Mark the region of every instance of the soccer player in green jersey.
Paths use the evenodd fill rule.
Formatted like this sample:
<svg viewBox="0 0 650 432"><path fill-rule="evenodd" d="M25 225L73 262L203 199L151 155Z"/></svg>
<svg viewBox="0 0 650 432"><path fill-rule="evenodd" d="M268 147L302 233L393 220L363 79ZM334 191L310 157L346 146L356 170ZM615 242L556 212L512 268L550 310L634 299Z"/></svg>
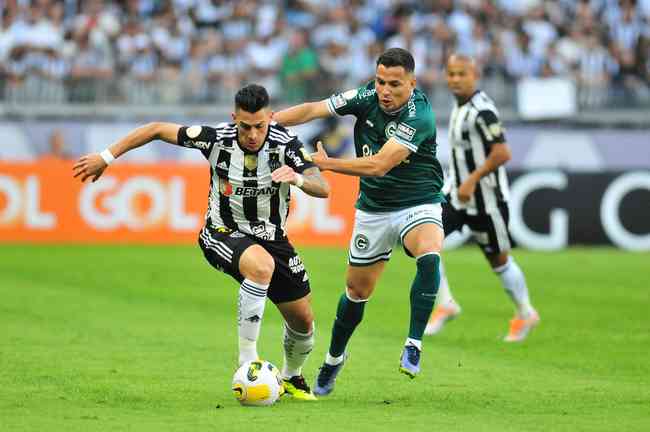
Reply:
<svg viewBox="0 0 650 432"><path fill-rule="evenodd" d="M431 105L424 94L416 88L413 56L405 49L391 48L378 57L375 79L367 84L321 101L301 104L276 113L275 120L286 126L299 124L334 115L355 115L354 136L356 159L329 158L319 142L313 161L320 169L360 177L360 191L356 205L355 224L349 248L349 263L346 282L346 292L340 297L329 350L319 373L314 392L321 395L330 393L345 360L347 343L363 316L365 305L372 293L395 244L400 241L407 254L416 259L417 272L410 290L411 315L408 333L398 369L413 379L420 370L421 340L438 291L440 254L444 237L441 213L443 174L436 156L436 129Z"/></svg>

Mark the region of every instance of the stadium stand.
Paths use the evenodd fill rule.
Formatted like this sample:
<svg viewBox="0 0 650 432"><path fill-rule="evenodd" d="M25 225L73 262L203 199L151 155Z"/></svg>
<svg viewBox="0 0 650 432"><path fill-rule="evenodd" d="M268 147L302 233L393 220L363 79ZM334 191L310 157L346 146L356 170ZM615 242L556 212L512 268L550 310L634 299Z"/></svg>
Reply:
<svg viewBox="0 0 650 432"><path fill-rule="evenodd" d="M402 1L380 0L289 0L283 1L231 0L0 0L2 19L0 30L0 99L5 105L81 103L156 104L196 104L229 101L235 89L245 82L257 81L267 86L276 100L286 102L327 96L334 88L352 87L370 76L377 53L389 46L407 46L416 56L418 80L437 105L446 105L449 97L444 87L443 61L452 50L477 57L484 72L484 87L502 107L515 104L516 81L525 78L565 77L576 84L580 111L608 108L650 106L650 0L442 0Z"/></svg>

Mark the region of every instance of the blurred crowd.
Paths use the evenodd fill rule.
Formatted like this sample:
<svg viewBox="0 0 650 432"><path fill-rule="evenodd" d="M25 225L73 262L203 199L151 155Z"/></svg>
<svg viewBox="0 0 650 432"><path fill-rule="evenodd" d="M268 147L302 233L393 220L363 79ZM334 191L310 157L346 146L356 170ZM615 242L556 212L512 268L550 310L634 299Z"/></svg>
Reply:
<svg viewBox="0 0 650 432"><path fill-rule="evenodd" d="M483 73L485 86L493 87L496 98L508 99L512 83L523 77L565 77L577 82L581 107L594 108L614 103L643 104L650 102L650 0L339 0L0 0L2 19L0 30L0 100L10 103L25 102L47 103L82 102L150 104L155 103L207 103L228 101L243 83L256 82L265 85L276 100L294 102L328 96L332 91L356 86L373 76L375 58L386 48L400 46L414 53L419 86L435 98L444 93L444 60L453 50L476 57Z"/></svg>

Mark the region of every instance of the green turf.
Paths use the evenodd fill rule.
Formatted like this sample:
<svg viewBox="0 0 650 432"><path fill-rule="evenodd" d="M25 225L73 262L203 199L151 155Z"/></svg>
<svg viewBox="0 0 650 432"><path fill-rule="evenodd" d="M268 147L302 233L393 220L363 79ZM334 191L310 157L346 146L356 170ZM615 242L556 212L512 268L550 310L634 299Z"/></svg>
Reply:
<svg viewBox="0 0 650 432"><path fill-rule="evenodd" d="M445 261L454 291L463 308L463 314L440 335L425 340L421 376L412 381L397 373L397 361L408 327L408 291L415 265L400 253L395 255L366 311L365 320L351 341L351 356L332 395L313 404L285 399L271 408L241 408L229 390L236 359L235 282L209 268L197 247L113 247L15 246L0 246L0 431L335 431L650 431L650 385L649 254L622 253L611 249L576 249L554 254L519 251L515 254L526 275L543 322L525 343L511 346L500 341L513 310L499 284L475 249L446 252ZM302 249L310 273L317 324L317 346L304 371L311 382L323 358L338 297L342 291L346 252L334 249ZM259 350L269 360L281 366L281 320L273 306L267 308Z"/></svg>

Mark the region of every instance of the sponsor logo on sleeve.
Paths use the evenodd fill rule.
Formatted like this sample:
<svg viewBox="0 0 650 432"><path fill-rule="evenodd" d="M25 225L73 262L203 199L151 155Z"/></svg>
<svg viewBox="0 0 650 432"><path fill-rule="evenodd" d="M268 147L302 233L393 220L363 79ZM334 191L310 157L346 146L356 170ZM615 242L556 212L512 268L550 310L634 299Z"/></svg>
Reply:
<svg viewBox="0 0 650 432"><path fill-rule="evenodd" d="M397 130L395 134L396 136L404 139L411 142L415 135L416 131L416 129L406 124L402 123L401 123L397 126Z"/></svg>
<svg viewBox="0 0 650 432"><path fill-rule="evenodd" d="M496 123L494 123L489 126L489 129L492 135L496 137L500 136L502 133L502 127L500 123L498 122Z"/></svg>
<svg viewBox="0 0 650 432"><path fill-rule="evenodd" d="M374 89L368 89L364 90L359 94L359 98L362 99L372 96L376 94L376 89L372 88Z"/></svg>
<svg viewBox="0 0 650 432"><path fill-rule="evenodd" d="M341 108L347 104L347 101L343 95L339 94L332 96L331 100L333 105L335 109Z"/></svg>
<svg viewBox="0 0 650 432"><path fill-rule="evenodd" d="M294 150L290 150L286 152L286 157L291 159L296 167L300 167L304 165L304 164L301 158L296 154Z"/></svg>
<svg viewBox="0 0 650 432"><path fill-rule="evenodd" d="M187 128L186 131L188 138L193 139L198 137L202 131L202 127L199 125L194 125Z"/></svg>
<svg viewBox="0 0 650 432"><path fill-rule="evenodd" d="M186 144L190 146L195 148L205 150L209 148L210 144L209 142L201 141L188 140Z"/></svg>

